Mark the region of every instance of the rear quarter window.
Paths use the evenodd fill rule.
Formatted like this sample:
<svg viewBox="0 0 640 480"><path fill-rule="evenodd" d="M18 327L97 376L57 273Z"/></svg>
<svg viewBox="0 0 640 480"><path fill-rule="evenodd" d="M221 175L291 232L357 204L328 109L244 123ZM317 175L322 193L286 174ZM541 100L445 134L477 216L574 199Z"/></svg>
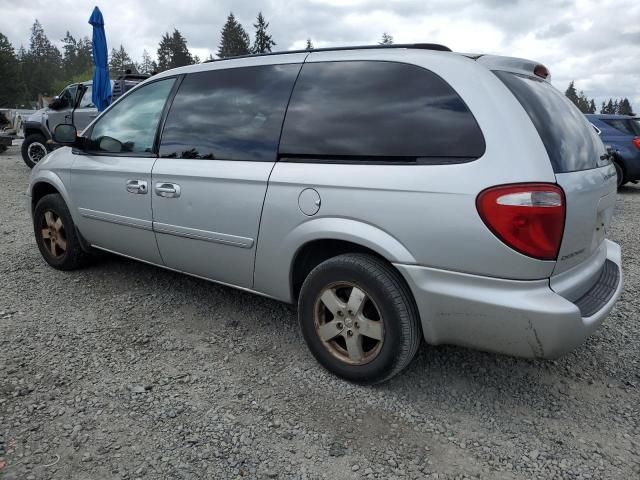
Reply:
<svg viewBox="0 0 640 480"><path fill-rule="evenodd" d="M592 169L600 166L600 158L605 152L604 146L597 133L581 112L560 92L548 82L524 75L502 71L494 72L513 94L520 103L532 121L546 149L555 173L562 173Z"/></svg>
<svg viewBox="0 0 640 480"><path fill-rule="evenodd" d="M280 147L281 159L291 158L337 161L449 163L465 162L482 156L485 150L485 142L477 122L465 103L452 87L436 74L420 67L401 63L372 61L304 63L294 89L286 115Z"/></svg>

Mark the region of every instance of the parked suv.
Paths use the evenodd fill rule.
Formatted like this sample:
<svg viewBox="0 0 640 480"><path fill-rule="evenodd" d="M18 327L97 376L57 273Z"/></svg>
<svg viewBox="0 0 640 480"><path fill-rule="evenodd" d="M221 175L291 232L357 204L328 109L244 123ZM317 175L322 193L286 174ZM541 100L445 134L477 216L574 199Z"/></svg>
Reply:
<svg viewBox="0 0 640 480"><path fill-rule="evenodd" d="M618 186L621 186L628 182L632 182L636 183L640 178L640 118L622 115L588 114L587 117L594 127L600 136L603 142L613 150L613 159L617 174L618 182Z"/></svg>
<svg viewBox="0 0 640 480"><path fill-rule="evenodd" d="M55 140L73 147L55 151L33 169L29 190L36 240L43 257L52 267L68 271L82 265L96 248L298 305L299 322L308 347L322 365L339 376L362 384L384 381L408 366L423 338L430 344L454 344L525 357L554 358L578 346L607 316L622 291L620 247L606 238L616 199L616 173L602 143L583 115L548 80L548 70L535 62L496 56L464 56L435 45L332 49L243 57L184 67L159 74L129 92L97 118L79 139L73 126L58 125Z"/></svg>
<svg viewBox="0 0 640 480"><path fill-rule="evenodd" d="M46 109L42 109L28 117L24 124L24 138L21 151L24 163L31 168L49 152L54 148L51 132L60 124L70 124L75 126L78 131L82 131L98 116L98 112L92 100L92 80L81 83L69 85L57 96L53 100ZM112 101L116 100L121 95L149 77L148 75L127 74L119 77L116 81L111 81L112 89Z"/></svg>

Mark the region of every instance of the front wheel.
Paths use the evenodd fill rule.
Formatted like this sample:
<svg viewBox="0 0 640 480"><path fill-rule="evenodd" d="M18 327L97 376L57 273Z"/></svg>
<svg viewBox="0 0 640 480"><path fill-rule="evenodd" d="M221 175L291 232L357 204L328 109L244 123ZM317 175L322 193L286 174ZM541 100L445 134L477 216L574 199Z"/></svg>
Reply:
<svg viewBox="0 0 640 480"><path fill-rule="evenodd" d="M22 144L21 151L23 160L29 168L33 168L49 151L47 147L46 140L44 136L40 134L31 134L25 138Z"/></svg>
<svg viewBox="0 0 640 480"><path fill-rule="evenodd" d="M76 230L70 213L62 197L58 194L47 194L39 200L33 212L33 219L34 231L38 247L45 261L54 268L61 270L73 270L84 266L91 257L82 248L79 234Z"/></svg>
<svg viewBox="0 0 640 480"><path fill-rule="evenodd" d="M332 373L351 381L363 384L373 384L382 382L397 374L411 362L420 344L421 334L417 310L411 293L398 272L387 262L371 255L361 254L345 254L330 259L317 266L307 277L300 292L298 315L303 335L309 348L319 363Z"/></svg>

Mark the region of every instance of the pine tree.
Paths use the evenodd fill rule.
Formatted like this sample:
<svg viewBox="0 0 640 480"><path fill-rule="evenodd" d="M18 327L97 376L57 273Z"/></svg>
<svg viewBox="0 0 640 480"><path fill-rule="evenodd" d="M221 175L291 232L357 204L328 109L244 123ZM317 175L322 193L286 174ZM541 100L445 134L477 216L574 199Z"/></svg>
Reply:
<svg viewBox="0 0 640 480"><path fill-rule="evenodd" d="M620 100L619 106L618 113L622 115L634 115L633 110L629 101L628 98L624 98Z"/></svg>
<svg viewBox="0 0 640 480"><path fill-rule="evenodd" d="M58 49L53 45L47 37L42 26L38 20L35 20L31 30L30 46L23 58L21 68L21 73L25 89L25 95L29 101L37 99L39 94L46 95L51 95L59 92L53 92L53 85L62 75L62 55Z"/></svg>
<svg viewBox="0 0 640 480"><path fill-rule="evenodd" d="M236 20L234 14L230 13L224 26L221 35L221 41L218 50L218 56L221 58L226 58L236 56L250 54L250 40L248 35L240 23Z"/></svg>
<svg viewBox="0 0 640 480"><path fill-rule="evenodd" d="M381 41L378 43L381 45L390 45L394 43L393 37L389 34L386 32L385 31L382 35Z"/></svg>
<svg viewBox="0 0 640 480"><path fill-rule="evenodd" d="M174 51L174 56L173 58L174 68L176 67L190 65L194 63L193 57L192 56L188 49L186 40L181 33L175 28L172 36L172 40Z"/></svg>
<svg viewBox="0 0 640 480"><path fill-rule="evenodd" d="M147 75L151 75L159 69L155 61L154 62L145 48L142 55L142 60L139 67L139 73Z"/></svg>
<svg viewBox="0 0 640 480"><path fill-rule="evenodd" d="M158 62L158 70L162 71L182 66L193 64L193 58L188 50L186 40L178 30L175 28L173 34L165 33L162 38L157 52Z"/></svg>
<svg viewBox="0 0 640 480"><path fill-rule="evenodd" d="M577 106L579 107L579 99L577 91L575 87L575 85L574 81L571 81L566 91L565 92L565 96L570 100Z"/></svg>
<svg viewBox="0 0 640 480"><path fill-rule="evenodd" d="M211 52L207 58L206 58L205 62L210 62L214 61L213 53L212 55Z"/></svg>
<svg viewBox="0 0 640 480"><path fill-rule="evenodd" d="M0 33L0 107L14 107L18 104L19 84L19 64L13 47L6 36Z"/></svg>
<svg viewBox="0 0 640 480"><path fill-rule="evenodd" d="M577 105L581 112L584 113L589 113L590 104L589 99L588 99L583 91L580 91L580 93L578 97L578 101Z"/></svg>
<svg viewBox="0 0 640 480"><path fill-rule="evenodd" d="M593 114L594 114L597 112L597 108L594 99L591 99L590 102L589 109L588 113Z"/></svg>
<svg viewBox="0 0 640 480"><path fill-rule="evenodd" d="M192 59L192 64L200 64L201 62L201 61L198 55L194 55Z"/></svg>
<svg viewBox="0 0 640 480"><path fill-rule="evenodd" d="M78 40L76 46L75 63L73 67L74 76L89 70L93 70L94 64L93 64L92 41L86 36L83 38Z"/></svg>
<svg viewBox="0 0 640 480"><path fill-rule="evenodd" d="M313 50L314 48L313 44L310 38L308 38L306 42L306 46L305 49L308 50Z"/></svg>
<svg viewBox="0 0 640 480"><path fill-rule="evenodd" d="M256 30L254 42L251 52L255 54L260 53L267 53L272 51L272 47L277 44L273 40L271 35L266 32L269 25L265 20L261 12L259 12L257 19L257 23L253 25Z"/></svg>
<svg viewBox="0 0 640 480"><path fill-rule="evenodd" d="M77 42L73 36L67 31L65 36L62 40L63 44L63 70L66 77L72 77L74 72L73 72L76 61L77 49Z"/></svg>
<svg viewBox="0 0 640 480"><path fill-rule="evenodd" d="M109 62L109 68L111 76L115 78L116 77L125 74L129 70L133 73L137 73L137 67L122 45L120 45L119 49L112 49Z"/></svg>
<svg viewBox="0 0 640 480"><path fill-rule="evenodd" d="M606 111L603 113L610 114L615 114L615 109L614 104L612 99L609 99L609 100L606 106Z"/></svg>
<svg viewBox="0 0 640 480"><path fill-rule="evenodd" d="M619 112L619 103L617 99L616 99L613 104L613 107L610 113L614 114L618 114Z"/></svg>

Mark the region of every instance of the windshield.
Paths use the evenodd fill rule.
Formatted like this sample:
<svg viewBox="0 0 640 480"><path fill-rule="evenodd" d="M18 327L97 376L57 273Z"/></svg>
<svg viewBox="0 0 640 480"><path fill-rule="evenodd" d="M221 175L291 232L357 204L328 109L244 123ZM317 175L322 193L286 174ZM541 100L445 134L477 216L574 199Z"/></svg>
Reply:
<svg viewBox="0 0 640 480"><path fill-rule="evenodd" d="M592 169L601 165L600 158L606 151L597 133L584 116L565 96L548 82L527 76L503 71L494 72L515 96L529 116L543 141L555 173L562 173Z"/></svg>

